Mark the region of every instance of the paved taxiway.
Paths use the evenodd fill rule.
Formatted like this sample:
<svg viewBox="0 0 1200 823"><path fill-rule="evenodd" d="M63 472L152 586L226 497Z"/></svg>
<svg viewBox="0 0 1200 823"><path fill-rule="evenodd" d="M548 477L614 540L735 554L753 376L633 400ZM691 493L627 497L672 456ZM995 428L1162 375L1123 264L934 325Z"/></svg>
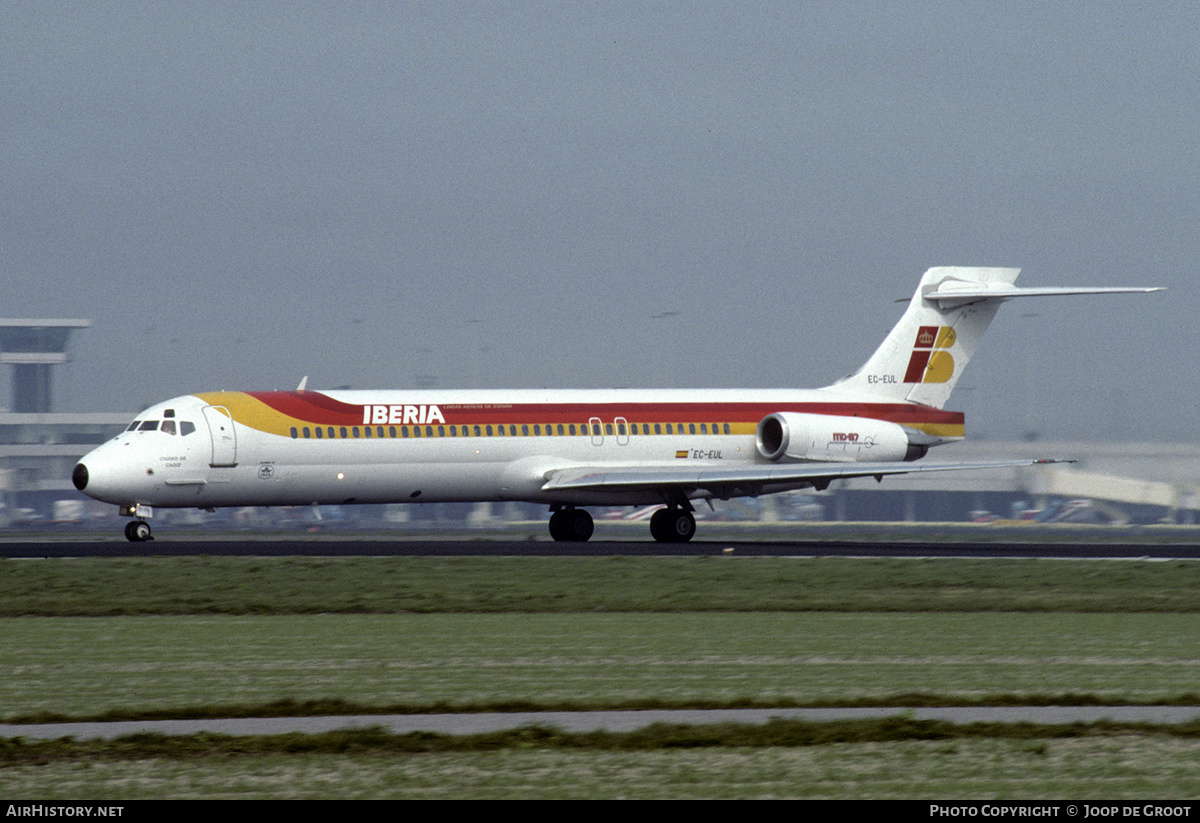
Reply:
<svg viewBox="0 0 1200 823"><path fill-rule="evenodd" d="M724 723L763 724L775 718L823 722L848 719L868 719L898 716L921 720L940 720L960 724L982 722L1053 724L1097 722L1103 720L1132 723L1173 724L1200 720L1200 706L1174 707L1119 706L1115 707L1049 707L946 707L912 708L665 710L576 712L538 712L384 715L137 721L106 723L0 724L0 738L55 739L69 736L79 740L117 737L134 734L186 735L204 733L235 735L268 735L290 733L319 733L345 729L379 727L393 733L429 732L456 735L486 733L533 726L557 728L569 732L631 732L657 723L699 725Z"/></svg>

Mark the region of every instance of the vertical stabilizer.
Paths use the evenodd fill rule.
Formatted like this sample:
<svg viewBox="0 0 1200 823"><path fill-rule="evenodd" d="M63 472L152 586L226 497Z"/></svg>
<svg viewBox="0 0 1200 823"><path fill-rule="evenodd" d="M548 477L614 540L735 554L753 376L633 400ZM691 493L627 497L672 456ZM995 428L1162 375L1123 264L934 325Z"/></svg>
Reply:
<svg viewBox="0 0 1200 823"><path fill-rule="evenodd" d="M942 408L992 320L1001 302L1008 296L1021 269L1014 268L936 267L926 271L903 316L875 352L857 372L829 387L833 390L870 394L886 401L915 403ZM961 291L963 299L947 299L944 295ZM994 295L981 296L980 291L994 291Z"/></svg>

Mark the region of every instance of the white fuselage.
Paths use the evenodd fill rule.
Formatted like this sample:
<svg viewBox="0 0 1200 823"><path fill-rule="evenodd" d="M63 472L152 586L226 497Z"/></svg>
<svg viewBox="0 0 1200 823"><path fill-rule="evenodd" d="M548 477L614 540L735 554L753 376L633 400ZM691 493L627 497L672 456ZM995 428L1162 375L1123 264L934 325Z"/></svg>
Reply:
<svg viewBox="0 0 1200 823"><path fill-rule="evenodd" d="M82 458L75 484L92 497L126 506L184 507L513 500L570 505L640 504L664 502L662 494L651 488L546 489L549 474L577 468L728 469L773 462L762 454L756 436L760 420L773 413L787 411L830 422L830 428L789 458L845 462L904 460L904 447L887 442L870 426L924 433L930 443L961 438L961 415L912 404L881 403L822 390L732 391L520 390L505 392L233 392L183 396L148 408L127 431ZM766 492L808 485L790 483L757 489Z"/></svg>

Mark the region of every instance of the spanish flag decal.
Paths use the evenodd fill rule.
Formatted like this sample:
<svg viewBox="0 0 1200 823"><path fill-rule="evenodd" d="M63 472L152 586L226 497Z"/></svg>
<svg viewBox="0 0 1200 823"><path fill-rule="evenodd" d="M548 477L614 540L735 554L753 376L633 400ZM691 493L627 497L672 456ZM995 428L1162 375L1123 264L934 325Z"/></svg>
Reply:
<svg viewBox="0 0 1200 823"><path fill-rule="evenodd" d="M687 458L689 453L687 449L677 450L675 456L677 459L682 458Z"/></svg>
<svg viewBox="0 0 1200 823"><path fill-rule="evenodd" d="M956 334L951 326L920 326L904 379L904 383L947 383L954 373L954 360L949 350L956 343Z"/></svg>

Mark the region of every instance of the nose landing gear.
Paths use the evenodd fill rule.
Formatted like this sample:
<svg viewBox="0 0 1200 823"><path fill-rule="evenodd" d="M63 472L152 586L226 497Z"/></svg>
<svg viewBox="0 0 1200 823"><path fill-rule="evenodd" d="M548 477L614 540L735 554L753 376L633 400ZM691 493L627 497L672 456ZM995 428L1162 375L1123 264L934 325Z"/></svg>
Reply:
<svg viewBox="0 0 1200 823"><path fill-rule="evenodd" d="M126 524L125 529L125 535L128 540L132 542L144 542L153 540L150 524L143 520L135 520Z"/></svg>

